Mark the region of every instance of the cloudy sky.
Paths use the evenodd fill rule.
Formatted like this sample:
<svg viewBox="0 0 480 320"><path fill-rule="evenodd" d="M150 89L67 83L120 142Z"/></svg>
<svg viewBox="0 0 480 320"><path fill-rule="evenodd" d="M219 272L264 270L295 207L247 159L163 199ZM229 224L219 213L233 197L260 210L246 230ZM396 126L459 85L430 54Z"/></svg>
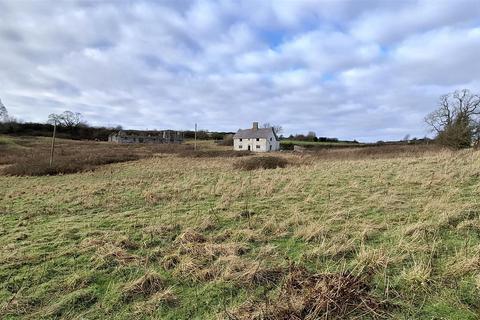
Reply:
<svg viewBox="0 0 480 320"><path fill-rule="evenodd" d="M435 107L439 95L462 87L480 92L480 0L382 1L361 0L353 1L274 0L270 1L146 1L0 0L0 97L12 115L25 121L45 121L48 114L68 110L80 112L91 125L119 125L132 129L192 128L196 121L202 129L235 131L256 121L282 125L286 134L315 131L317 135L371 141L382 139L400 139L407 134L421 137L428 133L423 122L423 116Z"/></svg>

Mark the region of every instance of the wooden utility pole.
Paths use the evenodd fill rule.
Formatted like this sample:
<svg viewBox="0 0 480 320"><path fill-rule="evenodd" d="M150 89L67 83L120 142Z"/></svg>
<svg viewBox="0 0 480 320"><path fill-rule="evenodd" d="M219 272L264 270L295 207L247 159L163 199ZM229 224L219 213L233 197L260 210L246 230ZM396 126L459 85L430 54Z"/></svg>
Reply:
<svg viewBox="0 0 480 320"><path fill-rule="evenodd" d="M194 150L197 150L197 123L195 123L195 127L194 142Z"/></svg>
<svg viewBox="0 0 480 320"><path fill-rule="evenodd" d="M53 163L54 150L55 146L56 127L56 120L54 120L54 127L52 140L51 149L50 159L49 166L51 167Z"/></svg>

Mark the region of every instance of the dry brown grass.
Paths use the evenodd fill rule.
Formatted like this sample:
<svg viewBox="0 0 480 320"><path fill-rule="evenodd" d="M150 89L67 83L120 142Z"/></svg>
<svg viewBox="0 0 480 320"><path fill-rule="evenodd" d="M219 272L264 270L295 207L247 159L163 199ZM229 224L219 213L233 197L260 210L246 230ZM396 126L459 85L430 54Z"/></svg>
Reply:
<svg viewBox="0 0 480 320"><path fill-rule="evenodd" d="M219 157L230 158L243 157L251 155L252 153L248 151L221 150L183 150L177 154L181 157L190 158L215 158Z"/></svg>
<svg viewBox="0 0 480 320"><path fill-rule="evenodd" d="M134 264L141 264L144 259L134 254L129 253L127 250L137 249L139 245L124 236L119 237L117 240L113 240L114 236L109 234L102 234L101 236L89 237L82 240L79 247L80 250L94 251L92 258L93 265L97 268L103 269L115 266Z"/></svg>
<svg viewBox="0 0 480 320"><path fill-rule="evenodd" d="M418 157L444 150L444 147L432 144L430 145L388 145L371 147L353 148L322 149L303 152L305 155L313 156L315 160L347 160L370 159L381 159L405 157Z"/></svg>
<svg viewBox="0 0 480 320"><path fill-rule="evenodd" d="M146 301L141 301L135 305L135 314L140 316L141 315L153 315L157 311L160 306L165 305L171 307L173 307L177 305L179 301L172 287L170 287L155 293Z"/></svg>
<svg viewBox="0 0 480 320"><path fill-rule="evenodd" d="M227 312L227 317L231 319L304 319L309 320L325 318L332 319L343 319L357 317L367 317L376 318L385 317L384 307L380 301L371 294L370 277L368 273L357 275L348 272L323 274L313 274L304 268L292 267L288 272L276 296L272 299L267 298L263 301L250 300L231 313Z"/></svg>
<svg viewBox="0 0 480 320"><path fill-rule="evenodd" d="M166 288L165 281L160 275L154 272L146 272L143 276L132 282L126 285L123 290L123 298L126 300L130 300L135 298L139 296L148 297Z"/></svg>
<svg viewBox="0 0 480 320"><path fill-rule="evenodd" d="M275 155L287 160L290 165L274 170L258 170L253 173L231 169L237 158L223 157L180 158L176 153L143 159L130 163L114 164L76 175L27 178L0 176L0 221L0 278L5 284L0 290L0 295L13 303L0 303L12 318L76 318L132 318L212 319L227 310L240 318L305 318L308 314L313 318L376 318L385 314L381 301L385 300L397 307L387 310L395 318L473 318L479 304L478 197L480 190L480 153L466 150L461 152L437 151L372 159L371 156L333 159L282 152ZM147 272L156 272L164 281L157 291L140 289L129 299L123 299L124 291ZM72 312L65 315L58 306L65 296L70 296L63 309ZM249 199L248 208L254 215L239 215L246 208L245 199ZM309 269L295 275L290 265ZM331 287L342 289L332 293Z"/></svg>
<svg viewBox="0 0 480 320"><path fill-rule="evenodd" d="M171 154L175 153L188 152L190 146L174 144L144 145L125 145L102 142L84 141L78 141L58 139L56 145L53 164L50 167L50 140L46 138L40 138L25 140L15 138L15 144L0 145L0 165L6 165L1 172L5 175L20 176L34 176L64 174L93 170L102 165L131 161L140 159L150 157L156 154L165 153Z"/></svg>
<svg viewBox="0 0 480 320"><path fill-rule="evenodd" d="M263 169L269 169L284 168L288 165L288 161L285 158L273 156L259 156L237 161L234 165L235 169L240 169L248 171L252 170Z"/></svg>

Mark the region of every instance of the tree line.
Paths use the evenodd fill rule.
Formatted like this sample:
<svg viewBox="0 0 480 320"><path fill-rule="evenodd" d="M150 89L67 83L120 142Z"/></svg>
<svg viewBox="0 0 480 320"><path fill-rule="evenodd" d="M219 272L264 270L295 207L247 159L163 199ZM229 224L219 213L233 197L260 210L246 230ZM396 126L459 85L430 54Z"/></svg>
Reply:
<svg viewBox="0 0 480 320"><path fill-rule="evenodd" d="M121 129L121 126L113 127L95 127L89 126L80 113L68 111L58 114L50 114L46 123L23 122L9 115L5 106L0 100L0 134L24 135L33 136L51 136L55 124L57 127L57 136L61 138L88 140L95 140L104 141L108 140L108 136L112 133Z"/></svg>

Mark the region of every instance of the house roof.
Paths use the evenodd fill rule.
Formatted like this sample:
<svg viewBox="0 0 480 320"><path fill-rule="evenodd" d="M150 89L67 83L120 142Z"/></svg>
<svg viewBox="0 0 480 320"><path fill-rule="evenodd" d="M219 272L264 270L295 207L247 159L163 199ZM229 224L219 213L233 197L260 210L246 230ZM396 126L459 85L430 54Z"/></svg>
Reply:
<svg viewBox="0 0 480 320"><path fill-rule="evenodd" d="M273 129L274 128L260 128L258 129L243 129L238 130L236 134L234 135L233 139L251 139L262 138L267 139L271 136L272 132L276 140L278 140L278 138L275 133Z"/></svg>

